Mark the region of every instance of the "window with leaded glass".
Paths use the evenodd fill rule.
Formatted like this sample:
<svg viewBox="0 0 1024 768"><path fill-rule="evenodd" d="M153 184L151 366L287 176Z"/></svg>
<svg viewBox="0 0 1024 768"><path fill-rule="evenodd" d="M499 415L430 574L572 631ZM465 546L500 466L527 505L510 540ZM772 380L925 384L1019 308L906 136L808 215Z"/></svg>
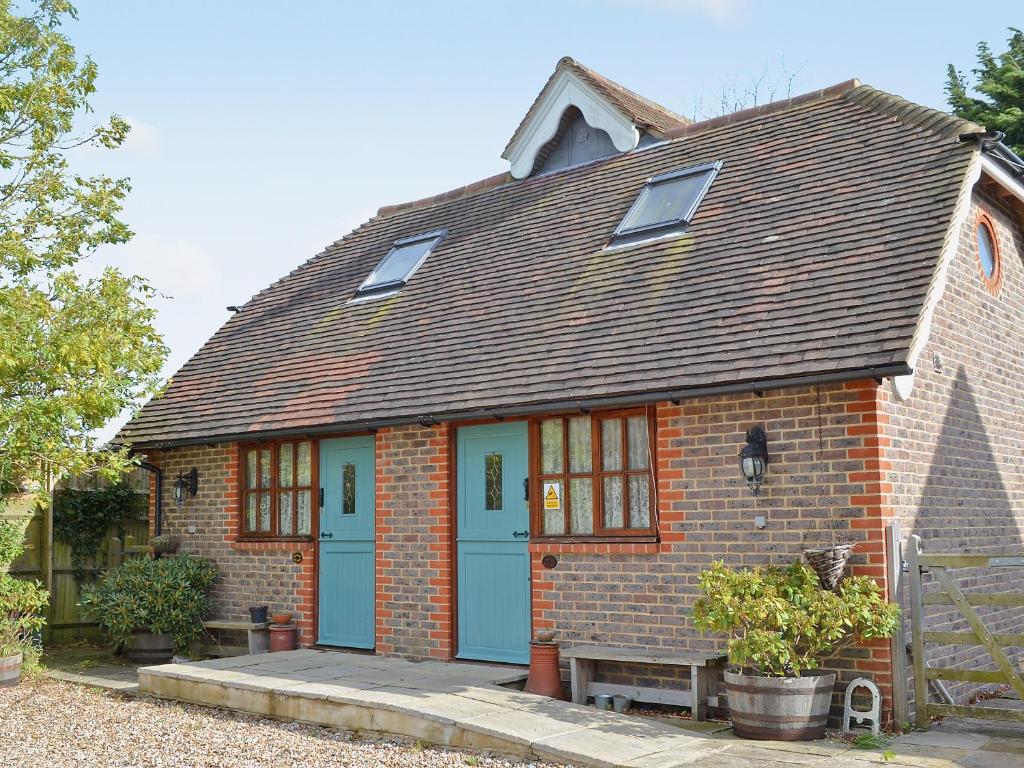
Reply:
<svg viewBox="0 0 1024 768"><path fill-rule="evenodd" d="M310 536L312 531L313 497L313 447L311 442L302 440L246 445L241 448L243 471L241 530L243 536L292 538Z"/></svg>
<svg viewBox="0 0 1024 768"><path fill-rule="evenodd" d="M540 419L535 423L537 454L534 465L537 491L534 502L536 535L569 537L654 535L652 454L648 416L642 411L603 414L559 416Z"/></svg>

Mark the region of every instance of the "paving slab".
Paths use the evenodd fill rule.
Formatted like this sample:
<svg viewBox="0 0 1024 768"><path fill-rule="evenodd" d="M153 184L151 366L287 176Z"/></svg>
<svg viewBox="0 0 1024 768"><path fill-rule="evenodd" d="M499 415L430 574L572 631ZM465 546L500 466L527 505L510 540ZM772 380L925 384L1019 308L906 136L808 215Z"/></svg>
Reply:
<svg viewBox="0 0 1024 768"><path fill-rule="evenodd" d="M564 734L573 731L586 731L585 726L552 718L522 710L507 710L497 713L462 719L459 723L463 728L507 740L513 743L530 747L539 740Z"/></svg>
<svg viewBox="0 0 1024 768"><path fill-rule="evenodd" d="M385 686L359 692L359 701L395 711L417 714L429 719L446 724L456 724L465 719L512 711L504 706L477 701L442 691L429 691Z"/></svg>
<svg viewBox="0 0 1024 768"><path fill-rule="evenodd" d="M603 768L617 768L630 761L661 752L700 754L704 753L703 745L707 745L707 753L714 750L715 744L698 737L689 737L676 732L659 736L640 736L599 726L574 731L540 739L533 743L533 750L540 758L558 761L565 761Z"/></svg>

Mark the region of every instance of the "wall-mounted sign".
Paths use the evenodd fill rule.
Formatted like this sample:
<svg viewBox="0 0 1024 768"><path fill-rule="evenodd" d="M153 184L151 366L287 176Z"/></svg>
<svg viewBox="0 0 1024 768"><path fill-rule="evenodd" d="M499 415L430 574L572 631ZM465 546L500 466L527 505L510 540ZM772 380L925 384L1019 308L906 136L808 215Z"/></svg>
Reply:
<svg viewBox="0 0 1024 768"><path fill-rule="evenodd" d="M560 483L556 482L544 482L543 502L545 510L557 510L561 509L561 504Z"/></svg>

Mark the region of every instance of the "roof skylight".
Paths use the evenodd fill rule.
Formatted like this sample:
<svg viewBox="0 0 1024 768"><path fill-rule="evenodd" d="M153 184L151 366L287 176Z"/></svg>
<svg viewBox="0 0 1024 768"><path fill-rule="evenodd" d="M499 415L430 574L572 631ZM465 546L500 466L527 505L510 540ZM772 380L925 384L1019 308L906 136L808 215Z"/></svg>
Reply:
<svg viewBox="0 0 1024 768"><path fill-rule="evenodd" d="M358 299L393 293L405 284L443 238L448 231L441 229L418 235L397 240L388 253L378 264L358 289L354 297Z"/></svg>
<svg viewBox="0 0 1024 768"><path fill-rule="evenodd" d="M685 230L722 165L721 161L711 163L706 163L651 177L615 231L612 241L613 246Z"/></svg>

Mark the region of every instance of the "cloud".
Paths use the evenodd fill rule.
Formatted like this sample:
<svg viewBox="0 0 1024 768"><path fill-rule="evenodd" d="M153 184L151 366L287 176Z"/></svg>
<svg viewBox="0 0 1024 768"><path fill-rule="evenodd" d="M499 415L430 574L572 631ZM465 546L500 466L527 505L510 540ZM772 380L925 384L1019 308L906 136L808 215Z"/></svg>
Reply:
<svg viewBox="0 0 1024 768"><path fill-rule="evenodd" d="M121 147L122 151L148 155L156 154L160 149L159 135L156 127L135 117L125 116L125 120L132 128Z"/></svg>
<svg viewBox="0 0 1024 768"><path fill-rule="evenodd" d="M80 265L82 273L87 276L97 276L106 265L115 266L123 272L142 276L161 294L178 302L190 302L205 301L214 295L221 274L215 259L198 245L182 240L170 240L153 235L139 234L125 245L105 247Z"/></svg>
<svg viewBox="0 0 1024 768"><path fill-rule="evenodd" d="M683 14L701 14L709 16L719 21L726 21L735 19L747 4L747 0L608 0L619 5L645 8Z"/></svg>

